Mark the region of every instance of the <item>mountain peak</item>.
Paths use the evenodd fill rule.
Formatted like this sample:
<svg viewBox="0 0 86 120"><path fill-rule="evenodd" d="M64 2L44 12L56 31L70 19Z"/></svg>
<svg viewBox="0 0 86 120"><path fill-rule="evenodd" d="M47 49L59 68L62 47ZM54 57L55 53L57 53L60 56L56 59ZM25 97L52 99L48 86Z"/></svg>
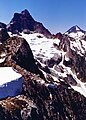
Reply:
<svg viewBox="0 0 86 120"><path fill-rule="evenodd" d="M64 33L65 34L71 37L76 38L76 39L81 37L86 34L86 31L83 30L77 25L74 26L69 29L69 30Z"/></svg>
<svg viewBox="0 0 86 120"><path fill-rule="evenodd" d="M85 31L81 29L78 25L76 25L72 27L66 32L65 33L67 34L80 32L85 33Z"/></svg>
<svg viewBox="0 0 86 120"><path fill-rule="evenodd" d="M78 31L82 31L80 27L77 25L76 25L72 27L66 32L70 33L74 32L75 33Z"/></svg>
<svg viewBox="0 0 86 120"><path fill-rule="evenodd" d="M22 11L21 14L26 16L31 14L29 12L26 8L25 10Z"/></svg>
<svg viewBox="0 0 86 120"><path fill-rule="evenodd" d="M17 33L27 31L25 33L29 34L31 32L41 33L42 34L49 38L53 35L48 31L49 30L45 28L42 23L35 21L31 15L30 14L28 10L26 9L24 10L20 13L14 13L14 16L10 22L7 26L7 30L13 33L14 34L19 34Z"/></svg>
<svg viewBox="0 0 86 120"><path fill-rule="evenodd" d="M74 25L76 26L73 26L76 30L77 31L81 30L79 26L78 25Z"/></svg>

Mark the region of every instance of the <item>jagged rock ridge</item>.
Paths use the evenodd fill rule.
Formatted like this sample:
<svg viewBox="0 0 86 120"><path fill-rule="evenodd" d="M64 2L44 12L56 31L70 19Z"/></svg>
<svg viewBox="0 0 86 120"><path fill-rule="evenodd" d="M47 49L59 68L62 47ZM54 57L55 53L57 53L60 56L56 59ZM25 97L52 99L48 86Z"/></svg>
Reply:
<svg viewBox="0 0 86 120"><path fill-rule="evenodd" d="M34 20L28 11L28 10L25 9L25 10L20 13L15 13L14 16L10 22L7 26L7 30L13 33L23 32L28 34L29 33L31 32L29 31L34 32L35 32L43 34L47 37L51 37L51 33L43 26L43 24Z"/></svg>

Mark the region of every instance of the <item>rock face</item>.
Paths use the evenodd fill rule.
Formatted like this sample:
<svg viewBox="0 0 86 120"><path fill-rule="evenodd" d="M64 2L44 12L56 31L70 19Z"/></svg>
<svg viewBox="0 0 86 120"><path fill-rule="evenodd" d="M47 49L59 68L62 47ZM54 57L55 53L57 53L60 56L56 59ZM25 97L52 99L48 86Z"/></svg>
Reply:
<svg viewBox="0 0 86 120"><path fill-rule="evenodd" d="M9 34L7 33L6 26L5 24L0 22L0 42L3 43L5 41L7 41L5 40L9 38Z"/></svg>
<svg viewBox="0 0 86 120"><path fill-rule="evenodd" d="M26 9L20 13L15 13L14 16L10 22L7 26L7 30L15 34L16 33L17 33L21 32L28 33L31 31L31 32L35 32L43 34L47 37L51 37L51 33L42 25L42 23L35 21L27 10Z"/></svg>
<svg viewBox="0 0 86 120"><path fill-rule="evenodd" d="M65 57L64 55L64 60L63 64L68 67L68 66L72 68L73 71L74 69L74 73L75 72L77 77L83 81L86 82L86 79L85 74L86 70L84 66L86 65L86 61L85 58L86 54L86 50L85 45L84 45L86 41L85 40L80 38L81 39L74 39L70 37L66 36L64 36L62 42L61 40L59 48L64 50L65 53L66 51Z"/></svg>
<svg viewBox="0 0 86 120"><path fill-rule="evenodd" d="M85 107L86 98L85 98L78 93L76 92L72 89L70 89L68 84L64 82L61 82L58 86L54 87L54 84L52 88L52 85L47 87L45 85L41 85L35 81L26 81L25 83L25 87L26 85L28 86L26 87L24 92L27 93L28 97L29 97L34 100L34 101L36 104L38 108L38 120L52 120L50 119L55 120L73 120L71 119L76 120L82 119L85 120L86 114L85 116L86 111L85 113L86 107L85 109L86 105ZM36 116L35 119L36 120Z"/></svg>
<svg viewBox="0 0 86 120"><path fill-rule="evenodd" d="M12 37L10 38L0 46L0 48L1 56L4 57L3 59L5 58L4 62L0 64L5 64L9 66L11 60L15 61L15 63L25 69L37 74L41 74L40 75L42 74L41 71L40 71L35 63L35 61L31 50L29 45L28 44L25 39L17 37ZM2 55L4 54L5 56Z"/></svg>
<svg viewBox="0 0 86 120"><path fill-rule="evenodd" d="M56 38L61 39L63 38L63 36L60 32L53 36L54 39L58 39Z"/></svg>
<svg viewBox="0 0 86 120"><path fill-rule="evenodd" d="M6 28L6 24L5 24L1 22L0 23L0 28Z"/></svg>
<svg viewBox="0 0 86 120"><path fill-rule="evenodd" d="M33 102L33 101L27 98L26 96L22 95L20 96L15 97L13 98L8 98L5 100L0 101L0 119L3 120L28 120L26 119L30 120L30 117L31 119L35 117L36 114L37 116L36 110L37 110L36 106Z"/></svg>

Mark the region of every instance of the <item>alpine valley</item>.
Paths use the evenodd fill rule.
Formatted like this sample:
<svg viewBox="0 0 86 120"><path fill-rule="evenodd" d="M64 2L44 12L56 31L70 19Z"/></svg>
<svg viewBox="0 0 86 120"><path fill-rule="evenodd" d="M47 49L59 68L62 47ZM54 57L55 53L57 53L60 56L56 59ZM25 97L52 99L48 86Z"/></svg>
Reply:
<svg viewBox="0 0 86 120"><path fill-rule="evenodd" d="M26 8L25 10L20 13L15 13L9 24L0 23L0 120L86 120L86 31L81 29L80 27L76 25L72 27L63 34L59 32L55 35L51 33L48 29L46 29L42 23L35 21Z"/></svg>

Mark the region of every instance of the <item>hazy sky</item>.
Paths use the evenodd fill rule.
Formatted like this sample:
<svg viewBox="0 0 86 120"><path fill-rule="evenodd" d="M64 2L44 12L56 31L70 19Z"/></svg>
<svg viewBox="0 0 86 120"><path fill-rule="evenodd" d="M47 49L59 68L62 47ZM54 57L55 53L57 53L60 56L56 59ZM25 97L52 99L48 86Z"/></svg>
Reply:
<svg viewBox="0 0 86 120"><path fill-rule="evenodd" d="M67 31L68 29L74 25L78 25L79 26L83 29L86 30L86 0L0 0L0 22L2 22L9 23L15 12L20 12L25 9L29 9L28 10L35 20L36 20L43 23L44 26L49 29L52 33L63 32Z"/></svg>

